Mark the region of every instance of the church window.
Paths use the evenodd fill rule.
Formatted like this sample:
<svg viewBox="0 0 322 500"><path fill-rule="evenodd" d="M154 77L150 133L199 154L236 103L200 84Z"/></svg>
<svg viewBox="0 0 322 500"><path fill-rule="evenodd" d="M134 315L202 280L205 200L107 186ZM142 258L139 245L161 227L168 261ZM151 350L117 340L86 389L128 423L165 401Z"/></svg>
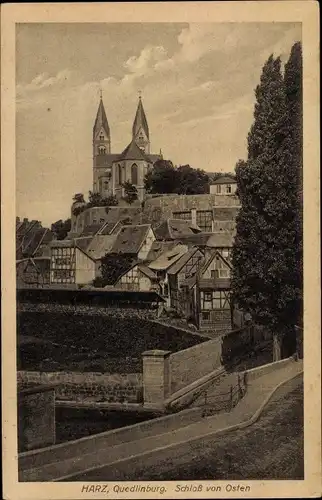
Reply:
<svg viewBox="0 0 322 500"><path fill-rule="evenodd" d="M104 135L101 134L99 138L102 142L104 139Z"/></svg>
<svg viewBox="0 0 322 500"><path fill-rule="evenodd" d="M99 151L99 155L105 155L106 153L106 148L103 146L99 146L98 151Z"/></svg>
<svg viewBox="0 0 322 500"><path fill-rule="evenodd" d="M132 184L137 185L138 183L138 168L136 164L133 164L131 168L131 180Z"/></svg>

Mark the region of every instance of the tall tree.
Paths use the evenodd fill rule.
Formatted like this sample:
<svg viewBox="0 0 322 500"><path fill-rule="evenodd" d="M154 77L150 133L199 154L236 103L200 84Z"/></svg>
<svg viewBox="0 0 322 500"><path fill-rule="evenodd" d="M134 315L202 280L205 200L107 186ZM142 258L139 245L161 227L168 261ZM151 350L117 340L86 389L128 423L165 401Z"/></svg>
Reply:
<svg viewBox="0 0 322 500"><path fill-rule="evenodd" d="M145 177L145 187L148 192L153 193L173 193L178 186L178 178L176 170L172 162L170 161L161 159L155 162L152 169L148 171L147 175Z"/></svg>
<svg viewBox="0 0 322 500"><path fill-rule="evenodd" d="M188 165L182 165L177 168L177 172L178 180L176 192L179 194L203 194L209 192L209 177L203 170L199 169L195 169Z"/></svg>
<svg viewBox="0 0 322 500"><path fill-rule="evenodd" d="M232 287L234 299L242 309L250 313L257 323L264 325L272 331L274 342L274 359L280 359L282 344L285 339L294 338L294 317L298 301L297 254L294 250L297 232L297 193L292 160L292 140L285 88L281 70L280 58L274 59L272 55L263 67L260 83L255 90L256 100L254 115L254 121L248 136L248 157L246 162L239 161L236 166L236 177L241 206L237 219L237 231L232 259L233 264Z"/></svg>

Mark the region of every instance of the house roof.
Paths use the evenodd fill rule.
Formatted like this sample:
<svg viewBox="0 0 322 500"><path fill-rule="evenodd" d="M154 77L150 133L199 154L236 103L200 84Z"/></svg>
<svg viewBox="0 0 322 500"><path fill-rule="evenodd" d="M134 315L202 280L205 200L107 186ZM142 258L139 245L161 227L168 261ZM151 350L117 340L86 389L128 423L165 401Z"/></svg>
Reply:
<svg viewBox="0 0 322 500"><path fill-rule="evenodd" d="M115 222L105 222L101 228L98 233L100 235L109 235L113 232L115 232L115 230L119 225L120 227L120 223L119 221Z"/></svg>
<svg viewBox="0 0 322 500"><path fill-rule="evenodd" d="M92 236L88 236L82 237L82 236L74 239L75 243L77 246L79 248L84 251L86 251L93 238Z"/></svg>
<svg viewBox="0 0 322 500"><path fill-rule="evenodd" d="M197 225L193 224L191 220L179 219L170 218L160 224L155 230L156 238L162 240L172 239L176 239L182 236L189 235L197 234L201 232L201 229Z"/></svg>
<svg viewBox="0 0 322 500"><path fill-rule="evenodd" d="M48 228L44 228L39 225L39 222L31 226L27 229L25 234L17 235L16 252L16 259L20 259L23 257L33 257L37 252L40 246L47 244L53 239L53 234Z"/></svg>
<svg viewBox="0 0 322 500"><path fill-rule="evenodd" d="M202 232L198 234L184 235L183 235L176 241L179 241L183 243L181 244L186 244L190 246L192 245L194 246L205 247L209 238L213 233L207 232Z"/></svg>
<svg viewBox="0 0 322 500"><path fill-rule="evenodd" d="M173 266L172 265L168 272L169 275L174 275L178 273L182 268L190 259L197 251L201 251L196 247L192 247L189 251L182 255Z"/></svg>
<svg viewBox="0 0 322 500"><path fill-rule="evenodd" d="M225 231L221 231L219 232L213 233L209 238L207 242L207 247L216 248L229 248L233 247L234 237L231 232Z"/></svg>
<svg viewBox="0 0 322 500"><path fill-rule="evenodd" d="M151 161L149 157L145 154L145 152L140 149L134 139L132 139L131 143L128 145L117 159L117 161L128 160L143 160L148 162L151 163Z"/></svg>
<svg viewBox="0 0 322 500"><path fill-rule="evenodd" d="M103 257L110 252L116 240L117 235L113 234L114 235L106 234L108 235L101 234L97 234L92 238L90 243L86 251L94 260L99 260Z"/></svg>
<svg viewBox="0 0 322 500"><path fill-rule="evenodd" d="M77 239L70 239L66 240L54 240L50 243L50 247L53 248L76 248L89 258L92 260L94 260L90 255L77 244Z"/></svg>
<svg viewBox="0 0 322 500"><path fill-rule="evenodd" d="M155 261L152 262L147 266L151 269L156 270L167 270L188 251L188 246L179 244L172 249L168 251L161 254Z"/></svg>
<svg viewBox="0 0 322 500"><path fill-rule="evenodd" d="M237 184L237 183L236 179L228 175L224 175L222 176L221 176L215 180L211 182L212 185L221 184L228 184L226 183L233 184Z"/></svg>
<svg viewBox="0 0 322 500"><path fill-rule="evenodd" d="M222 278L217 278L205 279L201 277L206 271L213 259L217 256L231 269L232 267L230 263L216 250L211 252L211 254L207 260L203 264L197 273L193 276L188 278L183 281L182 285L191 288L196 284L197 278L198 280L199 286L202 282L204 284L201 286L211 285L211 283L218 288L220 288L220 282L223 288L227 287L229 280L229 284L228 288L230 288L230 279Z"/></svg>
<svg viewBox="0 0 322 500"><path fill-rule="evenodd" d="M89 236L93 236L100 230L103 225L102 223L100 224L92 224L85 226L80 236L82 237Z"/></svg>
<svg viewBox="0 0 322 500"><path fill-rule="evenodd" d="M148 267L144 264L139 264L138 266L139 270L149 278L152 280L156 280L158 279L155 273Z"/></svg>
<svg viewBox="0 0 322 500"><path fill-rule="evenodd" d="M140 225L124 225L121 229L118 234L115 242L111 250L112 253L134 254L138 253L146 237L148 232L151 228L151 225L147 224Z"/></svg>
<svg viewBox="0 0 322 500"><path fill-rule="evenodd" d="M151 248L147 256L146 261L147 261L151 262L155 260L163 253L173 249L177 244L175 241L159 241L155 240L152 244Z"/></svg>

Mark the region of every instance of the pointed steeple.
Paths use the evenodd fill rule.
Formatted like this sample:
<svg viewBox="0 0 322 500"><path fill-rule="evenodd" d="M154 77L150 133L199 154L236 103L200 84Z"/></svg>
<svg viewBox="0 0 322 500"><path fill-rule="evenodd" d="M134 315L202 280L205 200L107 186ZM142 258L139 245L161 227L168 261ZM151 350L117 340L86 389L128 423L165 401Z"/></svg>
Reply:
<svg viewBox="0 0 322 500"><path fill-rule="evenodd" d="M143 129L147 139L149 139L149 130L147 121L145 113L142 102L142 99L140 95L137 109L134 121L132 130L132 134L134 138L137 136L141 129Z"/></svg>
<svg viewBox="0 0 322 500"><path fill-rule="evenodd" d="M105 133L106 137L110 138L110 130L102 98L102 92L100 95L100 101L95 121L93 129L93 140L97 139L98 133L99 135L103 128L103 130Z"/></svg>

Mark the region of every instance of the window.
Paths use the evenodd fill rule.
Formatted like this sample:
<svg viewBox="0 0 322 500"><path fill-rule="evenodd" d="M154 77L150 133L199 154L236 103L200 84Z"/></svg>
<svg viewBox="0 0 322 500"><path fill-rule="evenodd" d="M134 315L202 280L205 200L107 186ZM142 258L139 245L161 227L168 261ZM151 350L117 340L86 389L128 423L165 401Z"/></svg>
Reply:
<svg viewBox="0 0 322 500"><path fill-rule="evenodd" d="M189 211L186 211L182 212L173 212L173 218L177 219L190 220L191 220L191 212Z"/></svg>
<svg viewBox="0 0 322 500"><path fill-rule="evenodd" d="M212 292L204 292L204 300L207 301L211 301L212 299Z"/></svg>
<svg viewBox="0 0 322 500"><path fill-rule="evenodd" d="M109 185L108 181L104 181L104 189L107 190L108 190Z"/></svg>
<svg viewBox="0 0 322 500"><path fill-rule="evenodd" d="M232 189L230 184L227 184L226 187L226 193L229 194L232 192Z"/></svg>
<svg viewBox="0 0 322 500"><path fill-rule="evenodd" d="M163 289L163 295L166 297L168 297L169 292L168 285L169 284L165 283Z"/></svg>
<svg viewBox="0 0 322 500"><path fill-rule="evenodd" d="M228 269L219 269L219 277L222 278L228 278L230 277L230 273Z"/></svg>
<svg viewBox="0 0 322 500"><path fill-rule="evenodd" d="M211 232L212 230L212 211L208 210L206 211L197 211L196 214L196 220L197 224L201 229L203 231L207 232Z"/></svg>
<svg viewBox="0 0 322 500"><path fill-rule="evenodd" d="M104 136L102 133L99 138L102 142L104 140Z"/></svg>
<svg viewBox="0 0 322 500"><path fill-rule="evenodd" d="M216 188L216 192L217 194L221 194L221 185L218 185L217 183Z"/></svg>
<svg viewBox="0 0 322 500"><path fill-rule="evenodd" d="M208 312L203 312L202 315L202 319L206 321L209 321L210 319L210 313Z"/></svg>
<svg viewBox="0 0 322 500"><path fill-rule="evenodd" d="M217 269L213 270L211 270L211 278L212 278L214 279L219 277L219 274Z"/></svg>
<svg viewBox="0 0 322 500"><path fill-rule="evenodd" d="M106 150L105 146L99 146L98 150L99 154L100 155L104 155L106 154Z"/></svg>
<svg viewBox="0 0 322 500"><path fill-rule="evenodd" d="M138 183L138 168L136 164L133 164L131 168L131 180L132 184L137 185Z"/></svg>
<svg viewBox="0 0 322 500"><path fill-rule="evenodd" d="M56 266L69 266L70 264L70 259L68 258L56 258L55 261Z"/></svg>

